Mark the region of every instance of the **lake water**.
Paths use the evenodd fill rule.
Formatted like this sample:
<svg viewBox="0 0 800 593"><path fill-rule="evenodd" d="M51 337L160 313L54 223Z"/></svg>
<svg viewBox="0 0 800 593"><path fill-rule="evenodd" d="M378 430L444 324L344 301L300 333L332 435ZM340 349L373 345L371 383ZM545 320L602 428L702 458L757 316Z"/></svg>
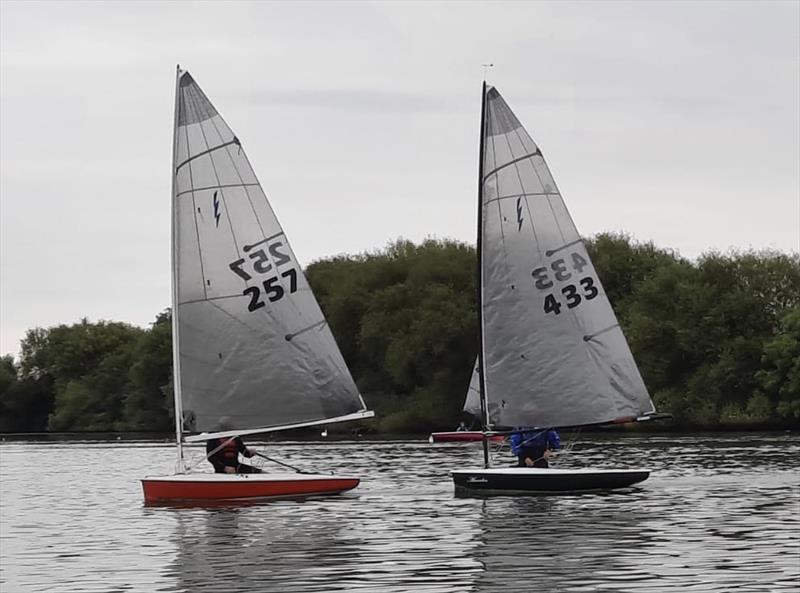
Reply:
<svg viewBox="0 0 800 593"><path fill-rule="evenodd" d="M800 436L724 434L687 436L585 435L558 466L650 467L654 473L641 487L622 493L573 496L473 498L455 497L448 469L481 465L481 444L430 444L421 441L269 442L259 446L266 453L309 469L334 470L362 476L362 486L344 495L299 501L180 508L144 506L139 477L172 472L174 449L166 442L55 442L7 440L0 445L0 590L4 592L289 592L293 591L458 592L588 592L592 591L771 592L800 591ZM510 454L498 453L498 462L510 463Z"/></svg>

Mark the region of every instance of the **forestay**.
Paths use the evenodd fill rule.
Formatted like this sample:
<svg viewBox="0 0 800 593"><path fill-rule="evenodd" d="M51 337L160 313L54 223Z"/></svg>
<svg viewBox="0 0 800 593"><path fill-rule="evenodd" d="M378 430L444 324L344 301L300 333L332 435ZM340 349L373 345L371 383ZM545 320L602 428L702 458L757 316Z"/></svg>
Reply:
<svg viewBox="0 0 800 593"><path fill-rule="evenodd" d="M540 151L495 88L487 87L484 135L482 257L483 343L486 393L490 425L497 427L534 426L569 426L608 422L653 411L653 406L626 341L587 252ZM477 404L472 392L478 387L476 373L465 408L472 412Z"/></svg>
<svg viewBox="0 0 800 593"><path fill-rule="evenodd" d="M243 146L187 71L179 75L175 137L175 264L181 396L185 431L215 431L222 416L230 418L231 432L241 433L291 424L318 423L364 412L365 406L301 268L247 158Z"/></svg>

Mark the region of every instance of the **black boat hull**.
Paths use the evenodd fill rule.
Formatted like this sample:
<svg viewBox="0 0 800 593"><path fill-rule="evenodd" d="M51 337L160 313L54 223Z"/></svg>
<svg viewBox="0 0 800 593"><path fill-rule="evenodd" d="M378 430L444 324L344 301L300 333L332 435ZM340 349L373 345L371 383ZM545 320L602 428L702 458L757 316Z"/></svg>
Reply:
<svg viewBox="0 0 800 593"><path fill-rule="evenodd" d="M529 468L520 468L493 469L456 470L451 472L457 492L479 493L490 495L527 494L564 494L610 490L629 487L645 480L649 477L649 470L588 470L582 469L572 470Z"/></svg>

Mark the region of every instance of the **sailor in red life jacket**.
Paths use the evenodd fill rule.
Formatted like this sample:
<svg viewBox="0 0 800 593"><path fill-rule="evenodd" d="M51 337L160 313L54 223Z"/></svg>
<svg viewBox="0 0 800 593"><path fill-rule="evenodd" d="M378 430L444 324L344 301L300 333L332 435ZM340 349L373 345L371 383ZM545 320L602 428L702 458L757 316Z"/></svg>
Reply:
<svg viewBox="0 0 800 593"><path fill-rule="evenodd" d="M248 464L240 463L239 458L240 453L246 457L251 458L257 453L253 447L246 447L239 435L231 437L222 437L208 440L206 446L207 459L213 466L216 473L261 473L260 469ZM219 420L218 431L231 430L231 422L226 416Z"/></svg>

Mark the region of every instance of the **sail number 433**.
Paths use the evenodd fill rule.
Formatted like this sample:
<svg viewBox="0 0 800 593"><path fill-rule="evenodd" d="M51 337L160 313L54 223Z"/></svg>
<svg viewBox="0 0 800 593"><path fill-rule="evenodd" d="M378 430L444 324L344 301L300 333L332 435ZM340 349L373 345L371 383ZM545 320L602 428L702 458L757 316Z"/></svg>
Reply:
<svg viewBox="0 0 800 593"><path fill-rule="evenodd" d="M567 307L571 309L580 305L583 300L591 300L597 296L599 292L591 276L577 278L588 265L587 260L578 253L572 252L569 258L560 258L550 262L549 268L544 266L534 269L531 274L534 279L536 287L541 290L547 290L555 288L555 281L561 285L560 292ZM545 313L560 314L563 304L555 292L551 292L545 296L543 309ZM568 285L562 283L572 280Z"/></svg>

